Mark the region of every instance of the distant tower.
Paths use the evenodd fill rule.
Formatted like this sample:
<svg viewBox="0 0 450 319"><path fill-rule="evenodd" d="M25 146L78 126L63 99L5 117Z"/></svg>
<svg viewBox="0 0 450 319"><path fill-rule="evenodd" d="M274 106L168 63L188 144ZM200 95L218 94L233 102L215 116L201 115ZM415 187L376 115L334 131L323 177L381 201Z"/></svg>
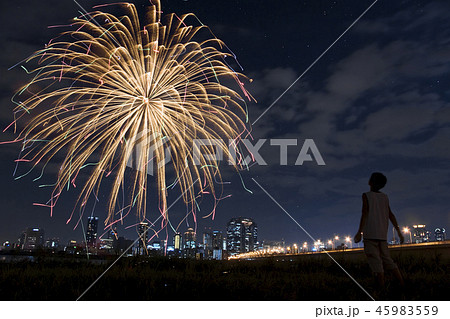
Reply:
<svg viewBox="0 0 450 319"><path fill-rule="evenodd" d="M446 232L445 228L436 228L434 232L435 240L436 241L445 241L446 239Z"/></svg>
<svg viewBox="0 0 450 319"><path fill-rule="evenodd" d="M147 255L148 253L147 247L148 235L148 231L149 227L148 223L144 222L141 222L138 227L138 234L140 238L139 238L137 250L137 254L140 255Z"/></svg>
<svg viewBox="0 0 450 319"><path fill-rule="evenodd" d="M88 218L87 224L86 239L88 246L92 246L90 247L96 246L96 243L98 235L98 217L91 217L93 216L89 217Z"/></svg>
<svg viewBox="0 0 450 319"><path fill-rule="evenodd" d="M247 252L256 250L258 245L257 238L257 226L253 219L249 218L241 217L233 218L228 222L227 227L227 250L229 255L233 255Z"/></svg>
<svg viewBox="0 0 450 319"><path fill-rule="evenodd" d="M27 228L27 229L24 234L24 238L23 249L26 250L34 250L40 247L44 247L44 230L40 228Z"/></svg>
<svg viewBox="0 0 450 319"><path fill-rule="evenodd" d="M184 256L188 258L195 258L196 250L196 235L195 231L191 228L187 228L189 229L184 233Z"/></svg>

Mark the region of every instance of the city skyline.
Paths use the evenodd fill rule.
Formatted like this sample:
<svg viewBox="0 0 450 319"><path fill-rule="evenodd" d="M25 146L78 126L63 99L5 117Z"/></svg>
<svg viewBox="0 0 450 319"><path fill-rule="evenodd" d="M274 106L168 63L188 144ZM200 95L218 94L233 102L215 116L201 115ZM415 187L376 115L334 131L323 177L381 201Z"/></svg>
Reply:
<svg viewBox="0 0 450 319"><path fill-rule="evenodd" d="M169 246L176 250L184 251L182 257L195 258L195 252L197 248L204 249L207 256L212 258L214 247L227 252L227 256L263 249L266 245L283 247L283 248L296 246L306 248L310 251L312 247L317 247L337 249L337 244L354 247L352 235L330 234L323 238L315 238L315 241L309 240L305 241L299 240L292 242L286 242L282 236L279 240L267 239L258 240L256 223L253 219L241 216L232 218L226 225L225 231L206 227L196 233L193 228L189 227L182 233L177 232L166 238L150 237L148 233L150 229L148 223L140 223L138 226L140 239L130 252L137 248L137 254L146 255L146 248L155 249L154 243L158 243L159 247L155 250L165 250ZM9 240L0 242L0 244L8 243L11 247L18 247L22 250L33 250L38 247L55 249L59 247L61 251L63 241L53 235L45 237L45 229L29 227L19 235L17 241ZM116 230L112 231L104 239L97 237L95 222L99 220L97 216L88 217L87 226L86 241L68 240L68 246L78 244L83 248L95 246L99 249L112 249L112 242L120 239L132 242L133 240L125 237ZM430 228L423 224L415 225L405 225L400 228L405 237L405 243L418 243L432 241L446 241L446 229L442 227ZM388 243L398 243L399 238L393 231L391 235L388 231ZM243 241L245 242L244 246L238 243ZM248 228L254 223L255 228ZM112 241L105 246L105 241ZM244 227L239 224L249 224ZM217 240L223 244L216 244ZM250 235L252 239L245 237ZM359 243L354 245L360 247ZM210 252L206 252L209 248Z"/></svg>

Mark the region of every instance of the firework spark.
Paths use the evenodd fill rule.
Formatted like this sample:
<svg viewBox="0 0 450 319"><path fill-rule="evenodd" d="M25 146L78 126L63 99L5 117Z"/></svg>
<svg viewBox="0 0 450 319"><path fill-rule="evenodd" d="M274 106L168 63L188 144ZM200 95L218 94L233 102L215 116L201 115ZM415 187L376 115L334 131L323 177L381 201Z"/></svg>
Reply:
<svg viewBox="0 0 450 319"><path fill-rule="evenodd" d="M109 213L105 223L110 225L117 221L116 214L123 215L124 210L136 207L141 219L145 219L148 183L156 183L160 210L166 220L167 202L166 165L159 165L153 177L147 175L149 162L164 163L167 156L165 150L170 147L171 164L185 203L194 208L196 198L207 191L215 195L214 181L221 180L217 161L211 158L215 151L215 147L204 145L200 158L193 159L193 141L199 139L239 142L243 134L247 134L245 101L236 90L226 84L228 79L234 79L248 100L253 100L242 85L243 75L232 70L224 59L233 56L221 41L212 35L200 43L194 40L202 30L210 30L203 25L189 26L187 20L192 14L180 16L170 14L162 17L159 1L153 1L153 5L147 7L146 19L140 19L134 4L124 3L116 4L126 13L121 16L98 11L75 18L70 25L75 30L63 33L26 61L36 63L34 70L26 72L33 75L33 79L16 94L13 100L24 99L16 104L14 127L21 116L29 119L24 129L20 131L16 140L24 143L19 160L46 166L57 154L64 155L50 201L39 205L54 208L64 188L75 187L79 172L90 165L89 177L82 186L77 206L84 206L91 195L97 196L102 180L110 176L114 179L108 205ZM119 189L124 188L127 164L132 157L135 169L128 185L131 201L118 210ZM218 146L228 158L232 158L228 142L223 142ZM237 169L240 163L233 163ZM148 23L141 25L142 20Z"/></svg>

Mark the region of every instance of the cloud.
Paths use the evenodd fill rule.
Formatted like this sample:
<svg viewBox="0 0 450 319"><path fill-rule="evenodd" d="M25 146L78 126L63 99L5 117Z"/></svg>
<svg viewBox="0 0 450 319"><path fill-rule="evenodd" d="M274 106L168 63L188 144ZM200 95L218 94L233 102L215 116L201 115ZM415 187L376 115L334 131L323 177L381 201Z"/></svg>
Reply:
<svg viewBox="0 0 450 319"><path fill-rule="evenodd" d="M266 167L254 167L250 169L275 197L288 207L299 206L299 215L306 223L319 225L323 216L331 216L327 223L357 223L359 218L362 192L368 190L367 179L372 171L381 170L387 174L389 181L386 191L392 195L391 200L402 224L421 222L433 224L440 220L445 224L450 220L450 215L446 208L445 198L450 190L448 170L450 126L450 104L445 86L449 84L445 79L449 71L449 50L441 43L449 43L450 34L446 31L427 40L424 34L430 34L439 6L427 6L423 9L435 11L411 26L410 9L402 14L371 21L359 32L370 39L327 69L328 73L320 75L311 70L309 74L290 90L254 127L254 135L267 138L313 138L324 158L326 166L292 166L298 152L288 153L288 167L273 165ZM264 70L253 75L252 91L258 99L257 111L261 112L277 98L299 75L302 70L291 68L276 68ZM277 148L268 153L268 162L277 161L279 154ZM312 76L323 77L322 87L310 83ZM395 27L398 31L395 37L385 37L380 41L380 33L393 34ZM409 26L399 30L399 21ZM291 193L294 188L297 192L295 197ZM444 11L440 11L440 21Z"/></svg>
<svg viewBox="0 0 450 319"><path fill-rule="evenodd" d="M374 87L379 85L392 71L394 65L399 57L396 51L400 50L402 45L399 43L392 43L388 48L380 48L374 44L370 45L358 50L337 64L332 75L327 80L326 89L333 98L350 99L355 99L361 94Z"/></svg>

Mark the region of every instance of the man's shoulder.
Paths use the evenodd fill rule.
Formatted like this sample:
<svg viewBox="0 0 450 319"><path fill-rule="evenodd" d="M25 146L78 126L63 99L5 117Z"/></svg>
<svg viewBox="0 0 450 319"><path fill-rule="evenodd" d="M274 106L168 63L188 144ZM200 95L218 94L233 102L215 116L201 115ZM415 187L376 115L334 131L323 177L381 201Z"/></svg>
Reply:
<svg viewBox="0 0 450 319"><path fill-rule="evenodd" d="M385 193L380 191L377 192L373 191L367 191L369 192L364 192L363 195L367 195L372 194L383 196L389 196Z"/></svg>

